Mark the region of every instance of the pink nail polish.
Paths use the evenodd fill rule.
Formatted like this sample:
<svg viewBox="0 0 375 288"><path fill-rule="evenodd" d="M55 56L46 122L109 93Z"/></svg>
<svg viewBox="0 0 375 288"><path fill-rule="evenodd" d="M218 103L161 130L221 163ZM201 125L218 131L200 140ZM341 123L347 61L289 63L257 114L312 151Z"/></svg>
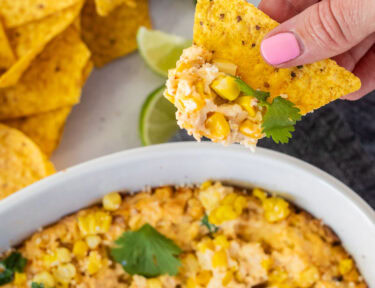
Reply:
<svg viewBox="0 0 375 288"><path fill-rule="evenodd" d="M287 62L297 57L301 54L301 50L298 41L293 33L280 33L266 39L262 41L261 46L261 52L265 60L272 65L276 65Z"/></svg>

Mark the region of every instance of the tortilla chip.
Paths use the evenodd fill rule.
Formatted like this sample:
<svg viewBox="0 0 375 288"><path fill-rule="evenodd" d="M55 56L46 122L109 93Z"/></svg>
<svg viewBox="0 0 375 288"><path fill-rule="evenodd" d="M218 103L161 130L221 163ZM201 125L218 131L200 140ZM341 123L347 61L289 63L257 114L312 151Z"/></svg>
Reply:
<svg viewBox="0 0 375 288"><path fill-rule="evenodd" d="M4 20L6 27L9 28L23 25L23 24L43 18L48 16L59 11L69 7L75 4L81 0L2 0L0 7L0 13Z"/></svg>
<svg viewBox="0 0 375 288"><path fill-rule="evenodd" d="M55 172L52 163L48 161L45 155L40 150L37 145L21 132L15 129L0 124L0 200L23 188Z"/></svg>
<svg viewBox="0 0 375 288"><path fill-rule="evenodd" d="M129 6L130 7L136 7L137 4L136 4L135 0L95 0L96 10L98 15L102 16L106 16L111 12L117 7L123 4L125 4Z"/></svg>
<svg viewBox="0 0 375 288"><path fill-rule="evenodd" d="M90 61L92 60L88 61L86 65L83 69L82 74L81 86L84 86L85 83L89 77L93 69L94 65L92 61Z"/></svg>
<svg viewBox="0 0 375 288"><path fill-rule="evenodd" d="M39 21L29 23L25 25L11 29L8 32L9 42L15 53L19 59L17 61L10 69L0 76L0 88L8 87L17 83L17 82L24 72L35 58L55 36L59 34L67 28L73 21L79 13L82 6L82 0L79 3L71 7Z"/></svg>
<svg viewBox="0 0 375 288"><path fill-rule="evenodd" d="M15 56L9 42L7 35L5 31L2 23L0 18L0 69L5 69L10 67L15 61Z"/></svg>
<svg viewBox="0 0 375 288"><path fill-rule="evenodd" d="M0 89L0 119L16 118L54 110L62 107L71 106L78 103L80 99L82 80L82 74L90 56L90 52L81 40L79 34L72 25L64 32L47 45L44 51L35 59L30 67L24 74L16 86Z"/></svg>
<svg viewBox="0 0 375 288"><path fill-rule="evenodd" d="M339 66L332 60L326 60L311 64L289 69L277 69L267 64L263 59L260 53L260 44L265 35L279 24L244 0L198 0L196 11L194 29L194 43L214 52L214 57L228 60L238 65L238 75L253 88L271 92L271 99L281 95L288 95L288 99L297 105L303 114L310 112L334 100L359 89L361 85L360 80L350 72Z"/></svg>
<svg viewBox="0 0 375 288"><path fill-rule="evenodd" d="M57 147L60 142L61 137L63 132L65 123L71 111L72 107L65 107L56 110L32 116L16 119L3 121L3 123L10 127L15 128L21 131L38 145L41 150L49 157L52 153Z"/></svg>
<svg viewBox="0 0 375 288"><path fill-rule="evenodd" d="M137 30L141 26L151 27L148 5L148 0L140 0L136 2L136 7L130 7L126 5L119 6L115 9L106 17L101 17L96 12L94 0L88 0L85 5L82 12L82 36L93 55L94 65L100 67L112 60L125 55L133 51L137 48L136 38Z"/></svg>

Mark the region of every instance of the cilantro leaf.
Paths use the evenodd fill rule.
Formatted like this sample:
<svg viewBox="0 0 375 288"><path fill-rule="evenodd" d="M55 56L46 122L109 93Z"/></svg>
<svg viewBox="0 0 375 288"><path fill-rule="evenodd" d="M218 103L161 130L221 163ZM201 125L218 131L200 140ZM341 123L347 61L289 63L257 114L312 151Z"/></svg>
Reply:
<svg viewBox="0 0 375 288"><path fill-rule="evenodd" d="M0 275L0 285L3 285L9 283L13 281L14 273L12 270L8 269L5 268L3 271L1 269L1 268L5 267L0 264L0 272L1 270Z"/></svg>
<svg viewBox="0 0 375 288"><path fill-rule="evenodd" d="M292 102L279 96L273 99L272 103L266 102L271 93L255 90L248 85L242 80L238 77L235 77L241 91L246 95L253 96L259 101L259 105L264 107L267 109L264 115L263 119L262 128L263 128L262 132L265 133L267 138L272 138L275 143L288 143L290 138L292 137L291 133L296 129L294 127L297 121L301 120L301 116L300 111Z"/></svg>
<svg viewBox="0 0 375 288"><path fill-rule="evenodd" d="M0 285L3 285L12 282L14 277L14 273L17 272L23 272L24 269L27 263L27 259L26 259L18 252L12 252L7 258L2 261L0 261Z"/></svg>
<svg viewBox="0 0 375 288"><path fill-rule="evenodd" d="M247 96L252 96L256 98L261 102L266 102L266 101L270 95L270 93L253 89L242 80L238 77L235 77L237 83L239 87L241 92L242 92Z"/></svg>
<svg viewBox="0 0 375 288"><path fill-rule="evenodd" d="M145 224L138 230L125 232L120 238L115 241L116 246L110 250L111 255L115 261L121 264L126 272L132 275L136 274L148 277L155 277L163 274L176 275L181 264L177 256L183 251L171 240L161 234L149 224Z"/></svg>
<svg viewBox="0 0 375 288"><path fill-rule="evenodd" d="M295 131L294 127L297 121L301 120L300 110L290 101L278 96L273 101L268 107L263 119L262 127L264 132L268 138L272 137L273 141L277 143L288 143L290 137L292 137L291 132Z"/></svg>
<svg viewBox="0 0 375 288"><path fill-rule="evenodd" d="M209 233L216 233L219 229L220 228L215 225L210 223L208 217L208 216L209 215L205 214L201 221L201 224L205 226L206 226L209 231Z"/></svg>
<svg viewBox="0 0 375 288"><path fill-rule="evenodd" d="M43 283L39 283L33 282L32 281L31 288L44 288L44 284Z"/></svg>
<svg viewBox="0 0 375 288"><path fill-rule="evenodd" d="M27 263L27 260L18 252L12 252L4 261L4 266L9 269L12 270L19 272L23 272L24 269Z"/></svg>

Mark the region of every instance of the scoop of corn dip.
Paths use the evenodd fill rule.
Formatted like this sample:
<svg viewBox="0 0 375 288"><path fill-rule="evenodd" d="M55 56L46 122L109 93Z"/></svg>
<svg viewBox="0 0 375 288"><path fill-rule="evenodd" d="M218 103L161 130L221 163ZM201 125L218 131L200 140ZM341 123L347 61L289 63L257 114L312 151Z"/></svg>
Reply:
<svg viewBox="0 0 375 288"><path fill-rule="evenodd" d="M208 181L199 186L183 187L161 187L131 195L112 193L103 198L102 204L80 211L34 234L17 248L4 254L4 258L15 252L21 253L28 261L23 271L16 271L11 282L1 288L20 287L30 287L36 283L45 288L59 287L98 288L128 287L137 288L149 287L154 288L185 287L190 288L213 287L259 287L282 288L306 287L323 288L367 288L353 261L343 247L335 234L318 220L279 197L273 196L258 188L246 190ZM124 271L122 265L111 258L109 251L113 246L114 241L127 231L135 231L147 223L180 247L182 252L178 257L181 262L177 275L161 275L151 278L146 278L140 275L131 275Z"/></svg>
<svg viewBox="0 0 375 288"><path fill-rule="evenodd" d="M240 143L248 147L254 147L259 139L264 137L261 127L264 111L264 107L259 106L257 98L242 94L235 80L237 66L223 59L213 59L213 54L205 49L195 45L184 50L182 55L176 65L176 69L170 70L168 75L167 88L164 93L165 97L177 107L176 118L180 127L186 129L189 134L194 136L198 141L204 136L215 142L219 142L228 145L234 143Z"/></svg>

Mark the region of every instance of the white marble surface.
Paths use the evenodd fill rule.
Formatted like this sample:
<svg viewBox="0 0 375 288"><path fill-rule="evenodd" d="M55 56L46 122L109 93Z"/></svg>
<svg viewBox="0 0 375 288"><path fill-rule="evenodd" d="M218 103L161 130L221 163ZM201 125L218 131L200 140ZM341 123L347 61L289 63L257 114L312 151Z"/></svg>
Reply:
<svg viewBox="0 0 375 288"><path fill-rule="evenodd" d="M115 152L136 147L141 145L138 134L138 116L143 102L148 93L163 83L164 79L158 76L148 69L138 54L134 52L126 57L117 60L99 70L94 70L84 87L80 105L75 106L67 122L61 144L54 154L52 160L58 169L63 169L88 160ZM186 37L192 39L192 32L194 13L194 7L193 0L150 0L152 20L154 28ZM260 0L250 1L257 4Z"/></svg>

